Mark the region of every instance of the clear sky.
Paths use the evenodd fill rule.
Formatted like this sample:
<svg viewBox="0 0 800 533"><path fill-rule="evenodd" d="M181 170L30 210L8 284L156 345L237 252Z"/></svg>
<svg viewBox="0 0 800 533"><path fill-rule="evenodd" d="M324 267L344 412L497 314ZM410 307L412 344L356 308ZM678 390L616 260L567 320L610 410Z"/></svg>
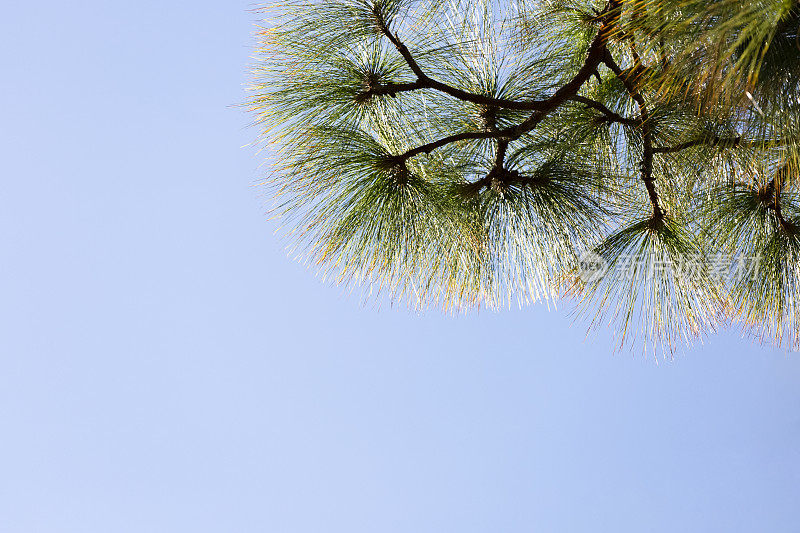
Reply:
<svg viewBox="0 0 800 533"><path fill-rule="evenodd" d="M589 339L564 312L538 308L462 317L362 305L288 258L254 186L263 172L252 149L242 148L256 134L239 108L251 52L252 4L239 1L47 0L5 3L0 28L0 533L303 533L550 532L800 532L800 355L758 346L728 331L668 364L612 352L606 333Z"/></svg>

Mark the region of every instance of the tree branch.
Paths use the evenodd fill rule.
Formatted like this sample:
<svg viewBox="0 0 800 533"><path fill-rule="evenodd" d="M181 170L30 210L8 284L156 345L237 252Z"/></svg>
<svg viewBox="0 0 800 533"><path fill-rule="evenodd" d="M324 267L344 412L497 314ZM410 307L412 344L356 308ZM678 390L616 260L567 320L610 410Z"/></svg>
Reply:
<svg viewBox="0 0 800 533"><path fill-rule="evenodd" d="M475 195L485 187L494 187L501 189L510 184L511 181L519 177L518 171L510 171L505 168L505 160L508 148L509 141L501 139L497 143L494 165L487 175L478 181L464 185L461 190L464 196L471 197Z"/></svg>
<svg viewBox="0 0 800 533"><path fill-rule="evenodd" d="M415 148L397 156L397 161L403 163L408 159L424 153L428 153L452 143L466 140L487 139L498 139L509 142L531 131L543 120L566 101L575 97L580 89L597 69L607 55L606 44L614 28L614 22L618 17L621 0L610 0L602 14L602 23L598 33L590 44L586 59L576 75L549 98L541 102L541 108L536 111L525 121L513 127L502 130L481 132L466 132L449 136L444 138ZM415 72L418 76L423 73L403 44L393 36L383 22L382 27L398 49Z"/></svg>
<svg viewBox="0 0 800 533"><path fill-rule="evenodd" d="M645 100L637 88L636 83L623 73L622 69L616 63L610 53L606 50L603 61L615 74L622 82L630 96L636 103L639 109L643 139L643 157L640 165L641 171L641 178L645 185L653 208L653 215L656 220L662 220L665 214L660 202L655 185L655 178L653 174L653 162L655 150L653 144L652 126L649 121L649 110ZM634 59L635 63L634 70L642 65L634 49Z"/></svg>
<svg viewBox="0 0 800 533"><path fill-rule="evenodd" d="M371 80L366 83L362 92L356 95L355 99L360 102L365 101L374 96L388 96L395 97L398 93L416 90L423 87L419 80L414 82L400 83L390 83L382 84L378 82L373 83Z"/></svg>
<svg viewBox="0 0 800 533"><path fill-rule="evenodd" d="M489 107L499 107L509 109L527 111L540 111L546 109L547 101L532 100L526 101L518 101L491 97L462 90L431 78L423 71L412 54L396 34L391 31L382 15L376 8L374 12L380 30L396 48L418 79L412 84L397 84L403 86L390 93L383 93L393 95L397 93L425 88L437 90L461 100L470 102ZM381 94L379 91L372 94Z"/></svg>
<svg viewBox="0 0 800 533"><path fill-rule="evenodd" d="M775 175L766 188L760 195L768 208L772 209L782 230L788 233L793 233L797 228L793 223L784 218L782 210L780 194L782 189L787 169L785 165L777 170Z"/></svg>
<svg viewBox="0 0 800 533"><path fill-rule="evenodd" d="M397 156L395 156L399 163L423 153L430 153L437 149L452 143L468 140L491 139L502 139L508 136L506 134L507 130L501 130L503 131L465 132L448 136L433 142L417 147Z"/></svg>
<svg viewBox="0 0 800 533"><path fill-rule="evenodd" d="M625 117L611 110L601 103L578 95L569 98L572 100L583 104L589 107L599 111L604 114L608 121L635 126L640 125L641 121L640 119Z"/></svg>
<svg viewBox="0 0 800 533"><path fill-rule="evenodd" d="M589 47L586 59L576 75L548 99L544 101L543 107L522 123L513 129L514 139L532 130L549 114L566 101L577 95L580 89L597 69L607 52L606 43L614 30L619 13L622 0L610 0L600 16L602 21L601 27Z"/></svg>

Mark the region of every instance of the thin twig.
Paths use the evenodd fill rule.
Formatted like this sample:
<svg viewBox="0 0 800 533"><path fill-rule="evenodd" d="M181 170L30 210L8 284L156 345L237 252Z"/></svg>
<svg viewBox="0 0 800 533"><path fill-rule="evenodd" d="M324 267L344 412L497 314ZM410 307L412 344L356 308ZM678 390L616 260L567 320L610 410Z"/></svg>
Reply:
<svg viewBox="0 0 800 533"><path fill-rule="evenodd" d="M591 99L577 95L570 98L572 100L583 104L604 114L608 121L635 126L640 125L642 119L625 117L611 110L601 103Z"/></svg>
<svg viewBox="0 0 800 533"><path fill-rule="evenodd" d="M660 202L655 185L655 178L653 172L653 165L654 153L652 125L649 121L649 111L646 101L638 89L637 85L629 76L624 74L622 70L610 54L607 49L603 61L615 74L621 81L629 94L639 108L643 141L643 152L641 164L641 178L645 185L653 208L653 216L655 220L662 220L665 214ZM642 66L638 54L633 50L635 64L634 71L638 71Z"/></svg>

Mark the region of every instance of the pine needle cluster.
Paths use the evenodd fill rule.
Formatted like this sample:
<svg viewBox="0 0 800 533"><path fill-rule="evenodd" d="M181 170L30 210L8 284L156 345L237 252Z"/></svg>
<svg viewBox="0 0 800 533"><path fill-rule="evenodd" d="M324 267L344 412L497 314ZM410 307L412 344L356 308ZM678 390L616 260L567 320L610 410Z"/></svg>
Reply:
<svg viewBox="0 0 800 533"><path fill-rule="evenodd" d="M404 300L415 306L462 310L566 299L595 324L610 324L619 335L620 345L645 346L669 353L718 328L736 323L763 341L800 349L800 2L792 0L291 0L260 7L264 17L247 105L260 132L260 141L276 155L268 180L293 248L335 282Z"/></svg>

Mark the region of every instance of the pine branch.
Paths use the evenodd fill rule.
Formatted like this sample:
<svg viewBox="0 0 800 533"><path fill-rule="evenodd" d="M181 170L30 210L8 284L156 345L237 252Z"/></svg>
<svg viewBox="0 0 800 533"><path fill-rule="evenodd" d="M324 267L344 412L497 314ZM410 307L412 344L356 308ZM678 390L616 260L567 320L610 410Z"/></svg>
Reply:
<svg viewBox="0 0 800 533"><path fill-rule="evenodd" d="M591 99L577 95L570 98L572 100L578 102L603 113L608 121L634 126L639 126L641 123L641 119L625 117L611 110L601 103Z"/></svg>
<svg viewBox="0 0 800 533"><path fill-rule="evenodd" d="M499 140L496 147L495 160L492 168L486 176L475 182L464 185L461 189L462 194L467 197L471 197L475 195L484 188L492 188L498 191L504 191L513 185L528 186L533 186L546 182L541 177L526 175L516 170L513 170L506 167L506 158L510 141L504 140Z"/></svg>
<svg viewBox="0 0 800 533"><path fill-rule="evenodd" d="M792 233L795 229L794 225L784 217L781 202L781 194L784 183L784 176L787 170L786 165L777 170L775 175L765 189L761 194L761 199L774 213L782 230L788 233Z"/></svg>
<svg viewBox="0 0 800 533"><path fill-rule="evenodd" d="M418 80L414 82L402 83L387 83L383 84L370 82L365 85L364 90L355 97L355 100L359 102L367 100L374 96L385 96L396 97L399 93L417 90L423 88L423 84Z"/></svg>
<svg viewBox="0 0 800 533"><path fill-rule="evenodd" d="M800 225L798 197L800 69L795 58L800 8L784 0L684 0L666 3L648 0L602 0L602 11L582 2L527 2L516 12L503 2L409 2L394 0L352 0L329 2L290 2L276 31L263 34L254 95L249 104L264 139L281 145L273 177L277 211L288 219L294 244L343 284L379 283L395 301L407 298L415 307L438 303L449 310L556 298L575 278L584 250L596 251L610 267L596 278L575 281L593 315L609 317L627 340L631 333L668 346L714 329L720 316L735 316L800 346ZM757 258L766 268L726 281L702 272L685 272L683 265L713 253ZM649 197L641 206L625 205L632 184L618 172L632 161ZM759 113L744 112L738 99L745 91ZM704 191L699 187L698 172L714 184ZM732 130L698 127L705 123L736 128ZM611 79L600 77L601 65L614 73ZM462 82L458 69L466 71L471 83ZM441 157L418 157L441 149ZM771 180L764 172L780 167Z"/></svg>
<svg viewBox="0 0 800 533"><path fill-rule="evenodd" d="M407 47L390 28L377 7L375 7L374 13L380 30L396 48L417 78L416 82L396 88L394 94L399 92L416 90L425 88L437 90L461 100L489 107L493 106L517 110L539 110L546 106L545 102L539 101L516 101L505 99L499 99L462 90L429 77L422 69ZM377 92L373 94L381 94Z"/></svg>
<svg viewBox="0 0 800 533"><path fill-rule="evenodd" d="M607 52L606 44L612 34L616 29L616 24L619 18L622 0L609 0L604 10L598 17L602 22L599 30L589 47L586 59L576 75L548 99L542 109L535 113L524 122L513 129L516 138L532 130L549 114L558 108L561 104L575 96L581 88L597 70Z"/></svg>
<svg viewBox="0 0 800 533"><path fill-rule="evenodd" d="M453 143L469 140L490 139L504 139L508 138L508 130L500 131L470 132L465 132L448 136L433 142L422 145L397 156L396 157L397 162L401 163L411 158L424 153L430 153L437 149Z"/></svg>
<svg viewBox="0 0 800 533"><path fill-rule="evenodd" d="M542 106L527 119L523 122L513 127L498 131L463 133L446 137L437 141L412 149L397 157L401 162L420 154L428 153L454 142L473 139L493 139L514 140L531 131L551 113L557 109L565 102L573 98L594 73L607 55L606 42L614 29L613 22L617 18L621 0L609 0L602 18L603 22L598 33L590 44L586 59L576 75L549 98L541 102ZM399 40L394 40L395 44L404 56L414 60ZM412 69L419 68L414 61Z"/></svg>
<svg viewBox="0 0 800 533"><path fill-rule="evenodd" d="M639 108L643 141L643 151L641 165L641 178L647 190L653 210L653 216L656 221L661 220L665 215L656 190L653 172L654 149L653 142L652 126L649 120L649 110L646 102L635 83L629 75L625 75L607 49L603 61L615 74L623 84L630 96L636 103ZM641 62L634 50L635 70L641 67Z"/></svg>
<svg viewBox="0 0 800 533"><path fill-rule="evenodd" d="M472 197L485 187L494 187L498 189L504 188L510 185L512 181L519 178L519 173L515 171L510 171L505 168L505 162L509 141L500 139L497 143L496 148L495 160L492 168L485 177L473 183L470 183L462 187L461 191L464 196Z"/></svg>

